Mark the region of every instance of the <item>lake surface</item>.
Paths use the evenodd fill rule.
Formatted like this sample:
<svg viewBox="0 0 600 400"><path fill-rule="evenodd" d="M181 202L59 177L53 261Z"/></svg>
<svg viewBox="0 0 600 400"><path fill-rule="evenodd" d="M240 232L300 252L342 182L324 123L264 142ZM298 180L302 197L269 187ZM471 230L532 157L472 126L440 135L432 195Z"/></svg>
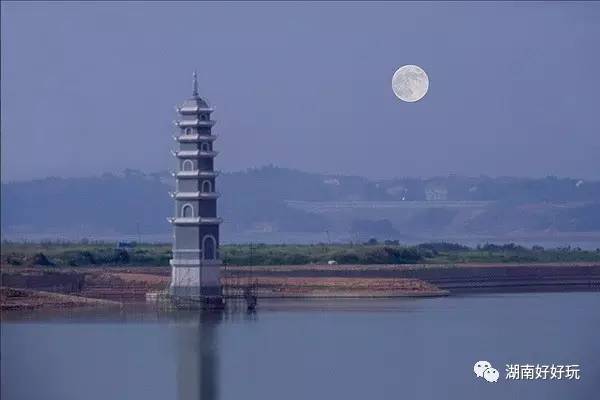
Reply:
<svg viewBox="0 0 600 400"><path fill-rule="evenodd" d="M1 399L128 399L132 400L175 399L255 399L259 400L332 399L600 399L600 293L537 293L532 294L482 295L425 299L262 301L256 313L199 314L194 312L161 312L138 308L121 311L87 311L27 314L26 318L5 312L1 330ZM549 380L515 381L505 379L505 364L580 364L581 380ZM489 361L501 374L497 383L489 383L473 374L473 364L479 360Z"/></svg>

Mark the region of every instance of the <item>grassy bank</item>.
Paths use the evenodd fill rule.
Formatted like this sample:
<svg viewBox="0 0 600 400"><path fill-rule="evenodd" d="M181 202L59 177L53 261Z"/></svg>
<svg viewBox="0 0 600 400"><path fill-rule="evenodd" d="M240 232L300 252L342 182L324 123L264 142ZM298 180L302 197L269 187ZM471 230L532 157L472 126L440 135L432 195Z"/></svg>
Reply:
<svg viewBox="0 0 600 400"><path fill-rule="evenodd" d="M501 245L489 244L473 248L450 243L426 243L414 246L405 246L395 243L368 243L370 244L302 245L226 245L221 247L221 256L225 265L289 265L322 264L334 259L338 264L402 264L511 263L570 262L600 262L600 250L586 251L576 248L544 249L540 247L527 248L513 244ZM113 243L18 243L2 242L0 264L13 267L37 265L67 267L88 266L167 266L171 255L171 244L140 244L127 250L115 248Z"/></svg>

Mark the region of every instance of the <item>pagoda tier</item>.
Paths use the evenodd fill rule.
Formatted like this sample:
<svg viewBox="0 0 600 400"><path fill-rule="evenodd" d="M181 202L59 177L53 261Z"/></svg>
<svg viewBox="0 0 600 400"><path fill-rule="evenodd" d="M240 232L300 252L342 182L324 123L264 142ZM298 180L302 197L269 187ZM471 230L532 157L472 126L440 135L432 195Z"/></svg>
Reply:
<svg viewBox="0 0 600 400"><path fill-rule="evenodd" d="M194 127L212 127L215 123L217 121L212 120L192 119L183 119L185 120L180 120L174 121L175 125L181 128Z"/></svg>
<svg viewBox="0 0 600 400"><path fill-rule="evenodd" d="M209 178L213 178L219 175L219 171L206 171L194 170L192 171L186 171L172 172L171 175L179 179L188 179Z"/></svg>
<svg viewBox="0 0 600 400"><path fill-rule="evenodd" d="M184 115L193 115L201 113L210 113L214 111L214 109L210 107L202 105L183 105L185 106L176 107L176 110L179 114Z"/></svg>
<svg viewBox="0 0 600 400"><path fill-rule="evenodd" d="M220 197L220 193L216 192L203 192L198 191L194 192L178 192L170 193L171 197L177 200L194 200L211 199L215 199Z"/></svg>
<svg viewBox="0 0 600 400"><path fill-rule="evenodd" d="M218 151L188 150L181 150L177 151L172 151L171 154L179 158L183 158L187 159L192 158L213 158L218 155Z"/></svg>
<svg viewBox="0 0 600 400"><path fill-rule="evenodd" d="M178 217L176 218L168 218L168 220L171 224L178 225L212 225L221 224L223 220L219 217Z"/></svg>
<svg viewBox="0 0 600 400"><path fill-rule="evenodd" d="M188 142L192 143L197 142L214 141L218 138L217 137L216 135L209 135L189 134L186 134L178 136L173 136L173 140L180 142Z"/></svg>

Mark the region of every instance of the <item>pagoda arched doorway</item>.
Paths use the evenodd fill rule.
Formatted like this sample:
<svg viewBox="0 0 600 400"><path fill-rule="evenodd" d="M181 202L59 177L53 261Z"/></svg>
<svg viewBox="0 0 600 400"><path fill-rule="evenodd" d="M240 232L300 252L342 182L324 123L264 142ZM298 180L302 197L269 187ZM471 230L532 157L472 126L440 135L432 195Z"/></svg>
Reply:
<svg viewBox="0 0 600 400"><path fill-rule="evenodd" d="M214 260L216 257L216 242L214 237L210 235L206 235L203 239L203 258L206 260Z"/></svg>

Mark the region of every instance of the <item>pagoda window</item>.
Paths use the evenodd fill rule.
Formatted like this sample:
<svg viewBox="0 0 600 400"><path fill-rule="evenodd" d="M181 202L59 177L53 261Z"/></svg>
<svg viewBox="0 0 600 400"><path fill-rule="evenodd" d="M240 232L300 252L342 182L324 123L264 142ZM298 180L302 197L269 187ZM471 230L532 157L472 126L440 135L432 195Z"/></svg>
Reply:
<svg viewBox="0 0 600 400"><path fill-rule="evenodd" d="M194 210L192 205L190 204L186 204L182 206L181 216L185 218L190 218L194 217Z"/></svg>
<svg viewBox="0 0 600 400"><path fill-rule="evenodd" d="M182 166L182 170L185 171L191 171L194 169L194 165L192 160L187 159L183 161Z"/></svg>
<svg viewBox="0 0 600 400"><path fill-rule="evenodd" d="M201 151L206 151L206 152L210 151L210 146L208 142L203 142L201 145Z"/></svg>
<svg viewBox="0 0 600 400"><path fill-rule="evenodd" d="M207 119L206 114L201 114L201 120L203 120L203 121Z"/></svg>
<svg viewBox="0 0 600 400"><path fill-rule="evenodd" d="M212 185L210 181L206 180L204 180L202 184L202 192L204 193L208 193L212 192Z"/></svg>
<svg viewBox="0 0 600 400"><path fill-rule="evenodd" d="M216 242L215 238L211 235L205 235L202 242L203 252L203 258L206 260L214 260L216 255Z"/></svg>
<svg viewBox="0 0 600 400"><path fill-rule="evenodd" d="M191 135L192 133L192 132L191 128L186 128L185 130L185 134L187 135Z"/></svg>

